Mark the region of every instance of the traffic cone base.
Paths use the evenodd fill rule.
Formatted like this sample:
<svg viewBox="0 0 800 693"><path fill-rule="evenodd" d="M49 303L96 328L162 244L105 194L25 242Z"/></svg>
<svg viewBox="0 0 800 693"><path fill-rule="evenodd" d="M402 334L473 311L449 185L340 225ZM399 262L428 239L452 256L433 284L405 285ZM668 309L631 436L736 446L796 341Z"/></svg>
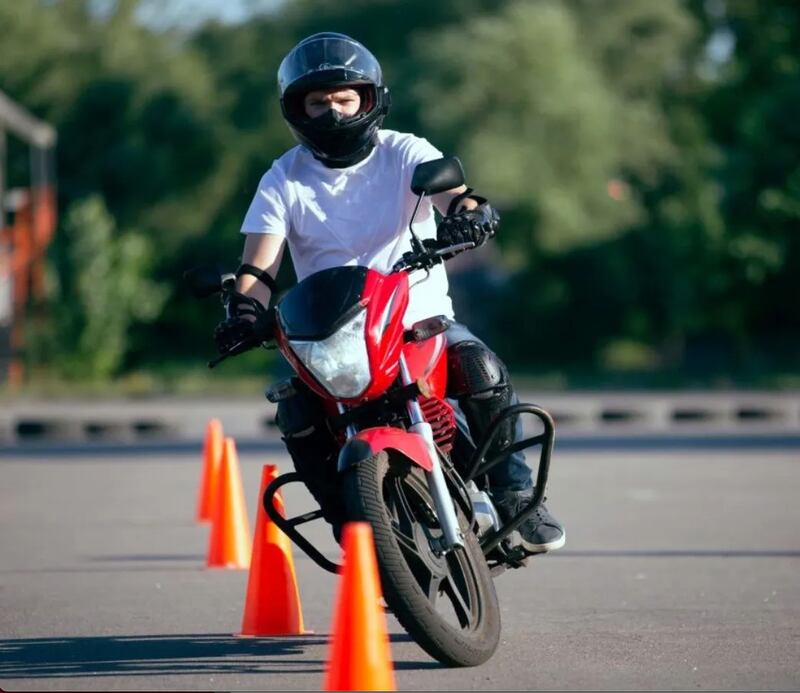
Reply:
<svg viewBox="0 0 800 693"><path fill-rule="evenodd" d="M385 614L379 604L381 592L371 528L367 523L357 522L345 524L343 537L344 565L341 574L334 616L329 657L324 689L328 691L392 691L396 688Z"/></svg>
<svg viewBox="0 0 800 693"><path fill-rule="evenodd" d="M255 536L242 625L242 636L295 636L305 634L299 592L296 579L290 540L269 517L259 501L256 525ZM267 486L278 476L278 468L274 465L264 465L258 499L262 499ZM277 510L285 516L282 497L278 491L273 497L273 502Z"/></svg>

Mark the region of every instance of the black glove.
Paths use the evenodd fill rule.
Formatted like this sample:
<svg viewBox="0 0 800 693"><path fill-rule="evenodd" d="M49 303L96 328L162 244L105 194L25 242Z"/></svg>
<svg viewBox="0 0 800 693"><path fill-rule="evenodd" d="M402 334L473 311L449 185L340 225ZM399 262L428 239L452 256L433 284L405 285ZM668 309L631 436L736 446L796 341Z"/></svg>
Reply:
<svg viewBox="0 0 800 693"><path fill-rule="evenodd" d="M472 242L476 247L481 245L494 236L499 225L500 215L485 200L474 209L466 210L446 216L442 219L437 228L437 242L443 247Z"/></svg>
<svg viewBox="0 0 800 693"><path fill-rule="evenodd" d="M271 339L274 333L274 318L272 310L266 313L257 315L254 319L238 315L227 318L218 324L214 331L214 338L217 348L220 353L230 352L237 345L241 345L235 353L241 353Z"/></svg>

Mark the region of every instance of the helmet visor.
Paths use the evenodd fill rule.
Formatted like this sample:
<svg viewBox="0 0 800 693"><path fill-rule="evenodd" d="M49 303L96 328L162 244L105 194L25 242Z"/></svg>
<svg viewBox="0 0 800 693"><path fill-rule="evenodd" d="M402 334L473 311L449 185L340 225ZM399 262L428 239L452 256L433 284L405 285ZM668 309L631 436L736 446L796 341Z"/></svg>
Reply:
<svg viewBox="0 0 800 693"><path fill-rule="evenodd" d="M296 46L283 60L278 71L278 83L282 96L289 87L314 86L322 86L326 81L324 73L329 73L331 85L353 82L370 82L378 86L383 82L380 66L375 57L361 44L343 35L326 34L310 37Z"/></svg>

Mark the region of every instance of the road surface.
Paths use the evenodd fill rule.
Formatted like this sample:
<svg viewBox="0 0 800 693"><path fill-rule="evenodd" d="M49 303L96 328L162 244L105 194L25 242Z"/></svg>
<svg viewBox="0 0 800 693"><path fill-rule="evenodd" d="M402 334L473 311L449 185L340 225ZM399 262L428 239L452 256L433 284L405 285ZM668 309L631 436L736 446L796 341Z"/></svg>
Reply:
<svg viewBox="0 0 800 693"><path fill-rule="evenodd" d="M496 578L503 619L502 644L490 662L475 669L444 669L410 641L390 615L389 622L398 688L410 690L528 690L800 689L800 448L794 441L763 444L697 447L558 445L551 470L549 506L568 528L566 548ZM209 527L193 522L201 464L199 447L183 445L174 449L36 451L19 454L6 450L0 457L0 688L7 690L320 690L336 581L298 551L294 553L306 626L315 631L302 638L239 639L247 573L204 568ZM240 459L252 530L262 464L273 463L288 471L289 460L276 446L242 448ZM284 498L291 512L310 508L305 491L287 488ZM337 552L323 524L311 532L335 558Z"/></svg>

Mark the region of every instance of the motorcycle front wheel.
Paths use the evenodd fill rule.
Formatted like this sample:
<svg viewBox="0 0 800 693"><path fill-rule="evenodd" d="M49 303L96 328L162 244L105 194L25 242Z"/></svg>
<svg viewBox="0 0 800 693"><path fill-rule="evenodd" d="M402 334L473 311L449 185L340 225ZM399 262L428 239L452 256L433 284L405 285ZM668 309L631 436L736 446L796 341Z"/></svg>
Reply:
<svg viewBox="0 0 800 693"><path fill-rule="evenodd" d="M487 661L496 650L500 632L500 617L498 601L491 575L477 540L460 510L459 517L465 545L443 554L435 549L442 534L424 471L400 457L393 459L384 450L350 469L345 478L345 501L349 520L368 521L372 528L384 597L389 608L412 638L432 657L449 666L475 666Z"/></svg>

